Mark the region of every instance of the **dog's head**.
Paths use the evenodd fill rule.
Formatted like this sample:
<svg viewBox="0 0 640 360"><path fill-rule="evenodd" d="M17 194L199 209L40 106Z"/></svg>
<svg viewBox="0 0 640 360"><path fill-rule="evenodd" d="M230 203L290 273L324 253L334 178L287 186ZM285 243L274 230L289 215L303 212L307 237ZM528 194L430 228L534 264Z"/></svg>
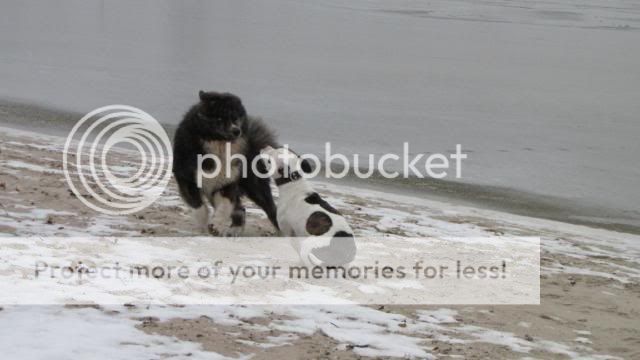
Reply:
<svg viewBox="0 0 640 360"><path fill-rule="evenodd" d="M261 154L265 160L267 160L275 169L272 178L277 179L290 176L294 172L301 171L305 173L310 173L313 171L313 167L307 159L301 159L299 155L286 147L275 148L268 146L261 150Z"/></svg>
<svg viewBox="0 0 640 360"><path fill-rule="evenodd" d="M198 113L200 128L203 137L212 140L234 141L242 135L242 126L247 114L245 109L239 97L233 94L229 93L208 92L200 91L199 94L200 101Z"/></svg>

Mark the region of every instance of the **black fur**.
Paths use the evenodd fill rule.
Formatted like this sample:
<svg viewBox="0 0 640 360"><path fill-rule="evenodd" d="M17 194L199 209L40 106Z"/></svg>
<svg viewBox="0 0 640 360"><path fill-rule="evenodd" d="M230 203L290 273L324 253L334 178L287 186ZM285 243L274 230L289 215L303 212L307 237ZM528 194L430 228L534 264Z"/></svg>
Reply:
<svg viewBox="0 0 640 360"><path fill-rule="evenodd" d="M325 234L331 227L333 223L329 215L325 213L320 211L316 211L311 214L308 218L306 224L306 229L308 233L315 236L319 236Z"/></svg>
<svg viewBox="0 0 640 360"><path fill-rule="evenodd" d="M300 167L303 172L309 174L313 172L314 170L314 168L311 162L307 159L303 159L300 164Z"/></svg>
<svg viewBox="0 0 640 360"><path fill-rule="evenodd" d="M329 212L334 214L341 215L339 211L334 208L328 203L323 199L321 197L318 193L315 192L310 194L305 198L305 202L309 203L307 204L317 205L321 206L323 209Z"/></svg>
<svg viewBox="0 0 640 360"><path fill-rule="evenodd" d="M309 160L305 158L304 160L303 158L299 165L300 169L293 169L296 170L300 170L305 173L310 174L314 171L315 168L314 168L312 164ZM294 154L298 157L300 157L300 155L294 151L290 149L289 150L290 152Z"/></svg>
<svg viewBox="0 0 640 360"><path fill-rule="evenodd" d="M232 226L245 226L246 211L245 207L242 205L241 198L242 191L240 189L238 183L233 183L230 185L226 186L220 190L221 196L228 198L233 205L233 209L231 215L230 214Z"/></svg>
<svg viewBox="0 0 640 360"><path fill-rule="evenodd" d="M271 193L270 178L262 179L252 172L250 165L255 157L259 155L261 149L267 146L278 147L274 133L259 119L247 115L246 111L239 97L229 93L206 92L200 91L199 95L200 101L189 109L175 132L173 170L182 198L191 208L200 208L203 204L203 195L198 187L196 179L198 154L206 154L203 145L204 141L232 141L242 136L247 144L245 152L249 170L246 177L241 177L237 182L237 186L226 186L224 196L229 198L234 205L235 223L241 222L238 218L244 211L239 199L243 195L247 196L265 211L272 224L277 228L276 207ZM209 197L214 194L204 194Z"/></svg>

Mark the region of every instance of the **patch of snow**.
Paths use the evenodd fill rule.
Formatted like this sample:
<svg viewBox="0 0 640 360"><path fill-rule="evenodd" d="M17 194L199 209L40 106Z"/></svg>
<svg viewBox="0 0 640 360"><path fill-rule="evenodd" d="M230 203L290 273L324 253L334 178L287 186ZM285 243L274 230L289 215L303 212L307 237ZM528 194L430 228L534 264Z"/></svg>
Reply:
<svg viewBox="0 0 640 360"><path fill-rule="evenodd" d="M577 337L573 340L576 342L584 344L591 344L592 342L588 338L582 337Z"/></svg>
<svg viewBox="0 0 640 360"><path fill-rule="evenodd" d="M37 172L46 172L58 174L64 174L64 172L59 169L49 168L38 165L17 160L11 160L7 161L3 161L3 165L16 169L22 169Z"/></svg>
<svg viewBox="0 0 640 360"><path fill-rule="evenodd" d="M436 310L418 310L417 312L419 320L434 324L439 324L456 323L457 321L454 316L458 314L457 311L445 308L443 308Z"/></svg>
<svg viewBox="0 0 640 360"><path fill-rule="evenodd" d="M16 306L5 308L0 314L0 321L7 326L0 327L0 345L4 358L26 360L68 358L72 353L74 357L82 359L106 358L116 360L142 359L172 357L195 359L227 359L223 356L212 352L203 351L200 345L192 342L182 341L172 337L149 335L135 328L137 321L121 317L108 315L94 308L70 309L54 306Z"/></svg>

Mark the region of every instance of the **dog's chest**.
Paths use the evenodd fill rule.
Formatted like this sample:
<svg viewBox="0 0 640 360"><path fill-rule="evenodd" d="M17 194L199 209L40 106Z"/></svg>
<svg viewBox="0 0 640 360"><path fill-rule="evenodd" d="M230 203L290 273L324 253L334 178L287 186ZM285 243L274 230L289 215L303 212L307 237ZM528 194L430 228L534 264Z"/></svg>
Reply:
<svg viewBox="0 0 640 360"><path fill-rule="evenodd" d="M243 138L233 142L219 141L207 141L203 143L203 153L212 155L217 159L215 168L208 171L217 175L213 177L208 177L203 179L203 185L205 192L210 192L218 189L236 181L242 173L242 161L240 157L245 155L246 143Z"/></svg>

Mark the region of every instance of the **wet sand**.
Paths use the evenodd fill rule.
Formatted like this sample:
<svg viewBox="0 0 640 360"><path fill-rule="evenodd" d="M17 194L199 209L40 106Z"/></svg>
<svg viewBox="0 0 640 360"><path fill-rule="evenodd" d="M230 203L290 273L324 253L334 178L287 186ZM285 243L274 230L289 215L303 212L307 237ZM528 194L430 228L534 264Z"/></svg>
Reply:
<svg viewBox="0 0 640 360"><path fill-rule="evenodd" d="M622 211L584 202L579 199L564 198L526 192L507 187L491 186L431 178L420 179L415 177L387 179L375 173L368 179L357 178L352 169L344 179L331 182L337 185L348 185L386 192L391 192L424 198L428 198L511 213L526 216L541 218L635 234L640 234L640 211ZM66 136L75 123L83 114L32 104L0 100L0 125L4 124L24 130L39 129L55 135ZM169 136L173 136L175 125L163 124ZM335 171L340 172L342 167L334 165Z"/></svg>

